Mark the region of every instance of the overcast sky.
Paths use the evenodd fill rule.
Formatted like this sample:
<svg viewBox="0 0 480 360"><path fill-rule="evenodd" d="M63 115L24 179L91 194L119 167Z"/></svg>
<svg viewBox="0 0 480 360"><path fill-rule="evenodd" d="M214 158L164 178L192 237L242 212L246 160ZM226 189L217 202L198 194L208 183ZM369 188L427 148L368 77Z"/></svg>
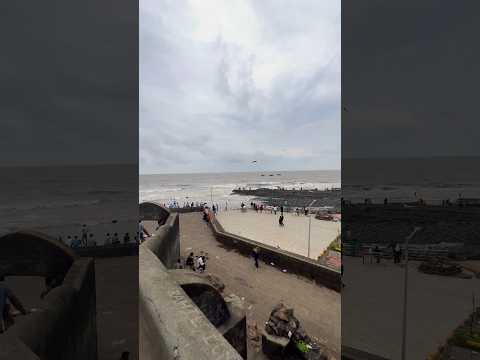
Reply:
<svg viewBox="0 0 480 360"><path fill-rule="evenodd" d="M221 0L173 1L143 0L140 4L140 140L139 156L141 173L162 173L263 170L340 169L340 116L341 10L339 1L287 1Z"/></svg>
<svg viewBox="0 0 480 360"><path fill-rule="evenodd" d="M109 163L136 163L138 159L138 29L137 4L129 0L117 0L114 7L106 1L86 0L81 2L9 2L0 23L0 31L6 35L2 42L2 55L0 61L0 165L43 165Z"/></svg>
<svg viewBox="0 0 480 360"><path fill-rule="evenodd" d="M400 157L471 156L480 155L478 136L480 129L478 118L478 89L480 50L478 45L480 1L459 2L455 7L449 0L412 0L394 1L372 0L367 1L343 0L342 5L342 101L348 111L342 113L342 157Z"/></svg>

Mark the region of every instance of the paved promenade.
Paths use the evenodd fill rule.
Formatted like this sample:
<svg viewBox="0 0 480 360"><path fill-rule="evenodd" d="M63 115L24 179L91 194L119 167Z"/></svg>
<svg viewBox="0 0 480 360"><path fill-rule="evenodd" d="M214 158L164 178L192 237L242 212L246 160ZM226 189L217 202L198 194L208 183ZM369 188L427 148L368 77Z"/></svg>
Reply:
<svg viewBox="0 0 480 360"><path fill-rule="evenodd" d="M191 251L197 254L201 251L208 252L207 272L219 277L225 285L225 294L229 295L233 293L245 299L247 312L247 320L256 322L259 328L263 327L274 305L281 301L294 308L295 314L308 333L325 344L338 356L340 349L340 323L341 297L339 293L317 285L312 282L291 274L282 272L271 266L260 262L260 269L256 271L252 260L235 252L224 249L216 240L207 224L203 221L201 213L180 214L181 251L184 257ZM249 359L263 359L262 353L256 353L250 346L249 351Z"/></svg>
<svg viewBox="0 0 480 360"><path fill-rule="evenodd" d="M342 342L346 345L394 360L401 359L401 350L404 268L387 261L377 264L362 264L362 258L344 257L344 281L346 285L342 292ZM437 347L445 341L455 327L465 320L472 310L472 293L476 294L478 304L480 297L480 279L463 279L424 274L417 270L418 262L411 261L409 265L407 348L406 359L425 359L427 355L436 351Z"/></svg>
<svg viewBox="0 0 480 360"><path fill-rule="evenodd" d="M282 249L304 256L308 256L308 242L309 218L303 215L299 216L285 212L284 227L280 227L278 223L279 212L275 215L268 212L258 213L250 209L246 212L236 211L220 212L216 217L226 231L235 234L275 247L278 246ZM310 254L310 258L317 259L321 254L339 234L340 230L340 222L335 222L318 220L312 217L310 241L311 245Z"/></svg>

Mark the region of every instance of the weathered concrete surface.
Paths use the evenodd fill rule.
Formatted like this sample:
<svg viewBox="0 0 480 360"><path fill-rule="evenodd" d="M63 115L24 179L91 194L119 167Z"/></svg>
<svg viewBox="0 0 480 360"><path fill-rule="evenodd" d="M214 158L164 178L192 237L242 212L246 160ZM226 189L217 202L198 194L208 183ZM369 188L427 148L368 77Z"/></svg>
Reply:
<svg viewBox="0 0 480 360"><path fill-rule="evenodd" d="M284 227L278 225L279 212L275 215L265 211L262 213L249 210L245 212L239 211L231 211L221 212L217 214L217 219L222 226L227 232L242 236L274 247L278 246L282 249L297 254L308 257L309 218L303 215L299 216L289 213L284 213ZM311 222L310 247L310 258L317 259L340 233L340 222L318 220L312 217Z"/></svg>
<svg viewBox="0 0 480 360"><path fill-rule="evenodd" d="M246 256L251 256L254 248L259 248L259 260L269 264L273 263L285 270L292 273L297 274L307 279L313 280L319 284L340 292L341 286L341 275L339 270L322 264L312 259L264 244L244 237L226 232L214 217L211 221L211 227L216 238L226 249L233 249Z"/></svg>
<svg viewBox="0 0 480 360"><path fill-rule="evenodd" d="M165 220L164 224L157 229L156 222L148 221L148 226L145 226L152 236L142 245L146 247L156 255L161 261L165 267L169 269L173 268L180 255L180 251L179 228L178 223L179 219L177 214L172 214Z"/></svg>
<svg viewBox="0 0 480 360"><path fill-rule="evenodd" d="M222 294L214 287L208 278L208 275L188 270L169 270L170 278L182 287L187 294L207 317L210 321L235 349L242 357L247 358L246 322L245 308L242 300L238 298L224 298ZM195 296L194 291L200 286L205 287L208 291L206 296ZM217 323L218 318L224 319Z"/></svg>
<svg viewBox="0 0 480 360"><path fill-rule="evenodd" d="M138 360L138 339L139 329L138 310L139 304L138 300L139 292L138 288L139 274L139 256L125 256L123 257L101 258L95 259L96 267L97 318L98 350L98 360L118 360L123 351L130 351L130 360Z"/></svg>
<svg viewBox="0 0 480 360"><path fill-rule="evenodd" d="M162 225L166 221L170 214L169 210L160 204L153 202L143 202L139 204L140 220L154 220Z"/></svg>
<svg viewBox="0 0 480 360"><path fill-rule="evenodd" d="M58 274L63 277L67 272L75 259L75 254L67 247L56 240L44 234L33 231L19 231L14 233L6 234L0 237L0 271L7 275L48 276L46 275Z"/></svg>
<svg viewBox="0 0 480 360"><path fill-rule="evenodd" d="M78 256L86 257L99 258L113 257L132 256L138 256L138 243L134 242L131 242L126 244L106 245L97 246L83 247L72 249Z"/></svg>
<svg viewBox="0 0 480 360"><path fill-rule="evenodd" d="M225 284L225 294L233 293L245 299L247 310L247 321L256 321L259 328L262 328L272 309L278 302L282 301L295 309L295 313L304 328L312 337L316 337L339 357L340 351L340 294L334 291L292 274L282 272L278 269L261 263L260 269L256 271L252 260L233 251L229 251L221 246L217 241L208 225L202 219L201 213L180 214L180 237L182 256L186 256L191 251L198 253L202 251L208 252L207 272L218 276ZM249 359L262 358L262 354L258 354L249 348Z"/></svg>
<svg viewBox="0 0 480 360"><path fill-rule="evenodd" d="M140 357L145 360L154 359L174 359L177 354L182 359L215 360L225 359L240 360L242 358L216 329L176 282L172 281L166 269L159 259L146 247L140 246L140 292L139 296L140 320Z"/></svg>
<svg viewBox="0 0 480 360"><path fill-rule="evenodd" d="M17 276L28 276L57 277L62 283L47 294L44 300L39 303L39 311L24 317L7 331L9 337L15 338L23 343L31 352L42 358L47 358L51 360L97 358L97 352L95 277L95 268L93 260L89 258L79 258L67 247L46 235L41 233L29 231L21 231L5 235L0 238L0 265L3 274Z"/></svg>
<svg viewBox="0 0 480 360"><path fill-rule="evenodd" d="M344 257L344 281L346 285L342 292L342 341L344 345L393 360L400 359L401 350L404 268L389 261L383 261L379 264L362 264L362 258ZM409 282L407 342L406 359L425 359L428 354L434 353L439 345L443 344L453 329L466 319L472 309L472 294L476 294L476 299L480 298L480 279L462 279L421 273L417 269L419 262L411 261L409 268Z"/></svg>
<svg viewBox="0 0 480 360"><path fill-rule="evenodd" d="M7 336L19 340L10 344L10 348L20 341L34 354L43 359L59 360L66 359L97 359L97 350L95 280L95 267L92 259L84 258L75 261L68 271L62 285L55 288L45 297L44 301L39 302L39 311L24 317L7 331ZM9 355L8 359L16 359ZM23 355L17 359L24 359Z"/></svg>

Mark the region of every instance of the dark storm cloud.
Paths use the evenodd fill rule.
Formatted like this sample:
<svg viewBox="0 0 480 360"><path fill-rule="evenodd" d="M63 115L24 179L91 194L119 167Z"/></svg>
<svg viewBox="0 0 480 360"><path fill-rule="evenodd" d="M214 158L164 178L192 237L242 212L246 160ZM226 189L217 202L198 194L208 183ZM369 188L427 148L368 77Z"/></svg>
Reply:
<svg viewBox="0 0 480 360"><path fill-rule="evenodd" d="M480 2L463 2L455 4L448 1L361 1L348 0L342 3L342 101L346 110L342 115L342 152L344 157L386 157L480 155L477 136L480 131L476 107L478 68L480 49L477 45L479 29L478 14L480 10Z"/></svg>
<svg viewBox="0 0 480 360"><path fill-rule="evenodd" d="M121 1L112 4L90 0L82 2L67 1L48 4L36 2L24 3L12 3L2 17L1 32L7 34L0 59L1 85L1 142L0 163L4 165L23 164L65 164L124 162L137 162L138 152L138 31L137 7L133 2Z"/></svg>

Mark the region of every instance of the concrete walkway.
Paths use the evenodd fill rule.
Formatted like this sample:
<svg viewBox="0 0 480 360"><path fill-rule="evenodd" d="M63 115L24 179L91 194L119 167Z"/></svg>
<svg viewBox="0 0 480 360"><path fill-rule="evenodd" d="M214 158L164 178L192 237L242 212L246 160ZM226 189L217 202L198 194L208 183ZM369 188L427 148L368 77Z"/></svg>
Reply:
<svg viewBox="0 0 480 360"><path fill-rule="evenodd" d="M225 294L229 295L233 293L245 299L247 311L247 322L255 321L260 329L268 318L273 307L281 301L294 308L296 316L308 333L326 345L339 360L341 327L341 297L339 293L317 285L312 282L292 274L282 272L277 268L261 263L260 269L256 271L252 260L233 251L226 250L216 241L211 230L203 220L201 213L180 214L180 227L182 256L187 256L192 250L196 255L201 251L208 252L207 272L220 278L225 285ZM261 353L256 353L251 346L249 352L249 359L259 359L263 358Z"/></svg>
<svg viewBox="0 0 480 360"><path fill-rule="evenodd" d="M346 286L342 292L342 340L343 344L352 347L394 360L401 359L404 267L395 265L390 261L383 261L379 264L363 264L362 259L344 256L344 282ZM476 294L476 298L480 299L480 278L465 279L425 274L417 270L419 263L411 260L409 267L407 338L406 359L424 359L437 350L438 346L443 344L454 328L464 321L472 310L472 294Z"/></svg>
<svg viewBox="0 0 480 360"><path fill-rule="evenodd" d="M239 235L274 247L278 246L282 249L304 256L308 256L309 218L303 215L299 216L289 213L285 213L284 227L278 225L279 213L275 215L269 212L258 213L250 209L246 212L236 211L218 212L217 219L225 230L231 233ZM311 229L310 240L310 258L317 259L323 252L340 233L340 222L324 221L316 219L312 217L310 225Z"/></svg>

